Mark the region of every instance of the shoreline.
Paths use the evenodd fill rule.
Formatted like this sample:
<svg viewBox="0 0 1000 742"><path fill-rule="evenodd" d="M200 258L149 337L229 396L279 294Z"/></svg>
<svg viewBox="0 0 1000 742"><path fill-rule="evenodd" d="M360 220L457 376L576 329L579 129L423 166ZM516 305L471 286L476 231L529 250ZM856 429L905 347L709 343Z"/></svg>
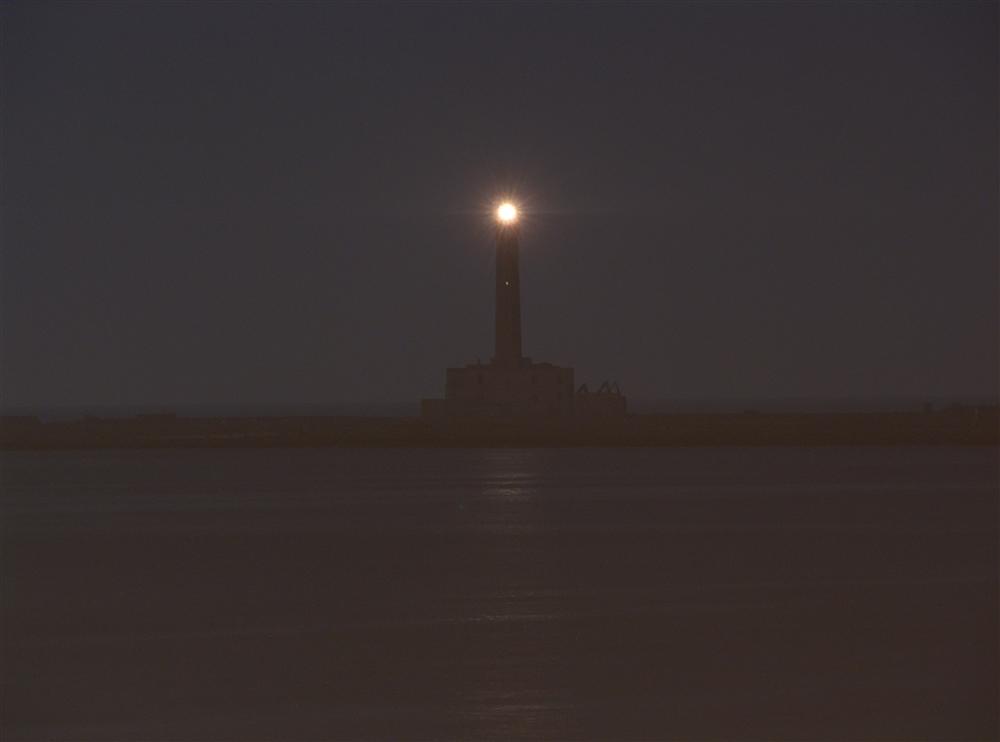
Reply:
<svg viewBox="0 0 1000 742"><path fill-rule="evenodd" d="M826 413L713 413L633 414L621 419L508 421L456 420L430 422L417 417L276 416L251 417L184 417L171 414L140 415L127 418L88 417L70 421L43 421L33 417L0 417L0 450L120 449L141 448L212 448L423 447L589 447L802 446L898 446L903 445L1000 446L1000 422L997 405L926 412Z"/></svg>

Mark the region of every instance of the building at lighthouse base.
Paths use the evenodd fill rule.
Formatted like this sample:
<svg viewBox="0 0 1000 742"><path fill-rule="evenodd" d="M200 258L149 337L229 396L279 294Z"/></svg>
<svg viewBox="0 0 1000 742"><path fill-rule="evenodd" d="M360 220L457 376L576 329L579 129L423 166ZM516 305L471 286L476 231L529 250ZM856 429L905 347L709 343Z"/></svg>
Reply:
<svg viewBox="0 0 1000 742"><path fill-rule="evenodd" d="M422 416L431 419L454 418L550 418L571 416L574 412L574 369L546 363L534 363L528 358L522 358L520 364L480 363L446 369L445 399L425 399L422 403Z"/></svg>
<svg viewBox="0 0 1000 742"><path fill-rule="evenodd" d="M584 384L575 389L574 369L547 363L535 363L525 357L520 364L479 363L446 369L446 393L444 399L424 399L420 410L426 420L473 419L509 420L516 419L561 419L574 418L580 421L621 418L627 413L626 399L615 382L606 382L593 392Z"/></svg>

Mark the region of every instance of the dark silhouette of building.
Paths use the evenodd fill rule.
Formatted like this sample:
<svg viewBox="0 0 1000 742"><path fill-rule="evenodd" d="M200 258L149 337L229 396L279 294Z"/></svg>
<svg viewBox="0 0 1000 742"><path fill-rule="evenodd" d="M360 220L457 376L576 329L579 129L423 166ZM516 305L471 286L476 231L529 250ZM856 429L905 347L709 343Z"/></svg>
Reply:
<svg viewBox="0 0 1000 742"><path fill-rule="evenodd" d="M625 416L626 412L626 400L616 382L605 381L595 392L591 392L585 383L578 389L575 396L575 413L578 417L588 419L615 417Z"/></svg>
<svg viewBox="0 0 1000 742"><path fill-rule="evenodd" d="M546 363L537 363L522 355L520 303L519 230L516 209L507 202L497 210L495 309L495 352L489 364L478 363L446 370L445 399L423 399L422 416L433 419L462 417L477 418L571 417L579 411L585 417L624 416L627 402L616 385L606 382L597 393L588 393L585 385L575 394L574 369Z"/></svg>

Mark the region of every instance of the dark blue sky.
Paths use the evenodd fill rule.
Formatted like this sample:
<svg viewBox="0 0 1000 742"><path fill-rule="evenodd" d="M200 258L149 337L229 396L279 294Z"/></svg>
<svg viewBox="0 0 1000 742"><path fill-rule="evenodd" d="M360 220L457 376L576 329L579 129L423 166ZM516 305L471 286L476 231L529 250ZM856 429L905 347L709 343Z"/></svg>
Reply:
<svg viewBox="0 0 1000 742"><path fill-rule="evenodd" d="M616 378L632 399L996 395L998 372L998 28L996 3L853 3L591 5L105 4L8 4L3 7L2 393L6 406L370 403L409 401L442 394L445 367L491 356L493 247L489 208L497 194L514 191L528 213L521 232L525 353L536 359L576 366L579 382Z"/></svg>

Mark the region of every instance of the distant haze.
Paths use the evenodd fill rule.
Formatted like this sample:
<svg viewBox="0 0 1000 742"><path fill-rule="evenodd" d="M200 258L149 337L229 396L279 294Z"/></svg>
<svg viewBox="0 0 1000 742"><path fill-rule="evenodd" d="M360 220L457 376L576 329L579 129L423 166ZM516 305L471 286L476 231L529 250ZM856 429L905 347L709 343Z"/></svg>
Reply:
<svg viewBox="0 0 1000 742"><path fill-rule="evenodd" d="M199 406L395 409L443 392L445 366L490 359L493 345L493 206L498 196L513 194L522 210L521 263L525 354L576 368L577 383L614 379L635 400L878 399L996 398L998 380L998 12L996 3L371 4L23 4L0 8L2 111L2 263L0 267L0 386L4 408Z"/></svg>

